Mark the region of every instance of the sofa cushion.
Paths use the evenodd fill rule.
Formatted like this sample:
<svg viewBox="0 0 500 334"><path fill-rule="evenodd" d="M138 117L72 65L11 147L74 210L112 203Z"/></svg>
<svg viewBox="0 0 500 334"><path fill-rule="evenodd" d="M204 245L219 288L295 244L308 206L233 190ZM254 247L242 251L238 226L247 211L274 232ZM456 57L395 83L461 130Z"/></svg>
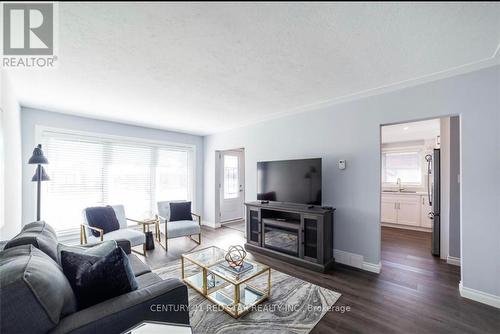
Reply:
<svg viewBox="0 0 500 334"><path fill-rule="evenodd" d="M193 235L201 233L201 229L199 224L197 221L189 220L183 221L172 221L167 223L167 234L168 238L174 238L182 236L186 236ZM160 224L160 231L164 232L164 224Z"/></svg>
<svg viewBox="0 0 500 334"><path fill-rule="evenodd" d="M106 240L112 240L125 239L129 241L132 247L144 244L146 239L145 234L141 231L136 230L128 228L129 229L122 229L114 231L104 234L103 239ZM92 243L101 241L99 239L92 236L88 238L88 242Z"/></svg>
<svg viewBox="0 0 500 334"><path fill-rule="evenodd" d="M54 261L58 260L57 244L58 244L56 233L52 227L43 221L37 221L25 225L22 229L20 233L7 242L4 249L8 249L14 247L22 245L28 245L30 244L39 249L46 254L51 257Z"/></svg>
<svg viewBox="0 0 500 334"><path fill-rule="evenodd" d="M85 254L62 251L61 256L62 265L65 273L73 288L78 302L79 309L83 309L106 300L129 292L137 289L137 283L134 276L126 254L121 248L116 248L103 257L92 256Z"/></svg>
<svg viewBox="0 0 500 334"><path fill-rule="evenodd" d="M170 278L120 296L116 297L77 312L62 319L58 326L49 333L52 334L63 334L72 333L76 334L91 333L115 333L128 332L126 330L145 320L189 324L188 290L186 286L181 280L174 278ZM165 305L165 306L171 305L160 312L155 312L151 310L156 307L160 308Z"/></svg>
<svg viewBox="0 0 500 334"><path fill-rule="evenodd" d="M60 267L48 255L31 245L23 245L6 249L0 253L0 333L44 333L56 326L61 318L76 311L76 299L70 285Z"/></svg>
<svg viewBox="0 0 500 334"><path fill-rule="evenodd" d="M141 289L161 281L163 280L156 274L152 272L148 272L136 278L139 290L140 289Z"/></svg>
<svg viewBox="0 0 500 334"><path fill-rule="evenodd" d="M104 234L120 229L120 225L117 218L116 214L114 210L111 206L103 206L99 207L90 207L85 209L86 218L89 226L97 228L104 230ZM99 232L92 229L91 232L94 237L99 237Z"/></svg>
<svg viewBox="0 0 500 334"><path fill-rule="evenodd" d="M175 221L192 220L191 211L191 203L190 201L188 202L170 202L170 217L169 221Z"/></svg>
<svg viewBox="0 0 500 334"><path fill-rule="evenodd" d="M136 277L143 275L143 274L151 272L151 270L149 266L143 262L136 256L133 254L129 254L131 255L128 255L130 264L133 272Z"/></svg>
<svg viewBox="0 0 500 334"><path fill-rule="evenodd" d="M65 251L83 254L89 255L91 256L102 257L108 254L117 247L117 242L114 240L107 240L94 245L76 246L72 246L66 245L59 243L58 246L58 262L61 266L61 252Z"/></svg>

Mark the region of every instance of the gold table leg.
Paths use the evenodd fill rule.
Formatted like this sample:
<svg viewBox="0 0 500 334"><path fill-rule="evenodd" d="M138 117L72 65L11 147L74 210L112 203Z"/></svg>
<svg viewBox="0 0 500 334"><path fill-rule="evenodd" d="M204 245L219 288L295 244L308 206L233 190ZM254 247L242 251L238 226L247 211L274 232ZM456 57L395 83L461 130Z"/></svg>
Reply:
<svg viewBox="0 0 500 334"><path fill-rule="evenodd" d="M206 297L208 291L207 284L207 272L206 268L204 268L202 269L203 277L203 283L202 287L203 291L203 293Z"/></svg>
<svg viewBox="0 0 500 334"><path fill-rule="evenodd" d="M234 294L235 292L235 299L234 297L235 307L235 316L238 317L240 300L240 286L241 285L237 284L233 286L235 287L235 289Z"/></svg>

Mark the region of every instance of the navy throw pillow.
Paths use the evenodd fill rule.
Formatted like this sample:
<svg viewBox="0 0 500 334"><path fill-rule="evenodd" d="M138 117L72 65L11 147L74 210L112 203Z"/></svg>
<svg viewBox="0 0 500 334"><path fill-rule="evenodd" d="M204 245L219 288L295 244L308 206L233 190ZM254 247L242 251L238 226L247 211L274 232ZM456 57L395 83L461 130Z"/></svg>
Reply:
<svg viewBox="0 0 500 334"><path fill-rule="evenodd" d="M114 297L136 290L138 285L127 256L121 248L119 246L103 257L99 257L85 254L65 251L61 251L61 260L63 271L71 285L75 294L78 304L78 309L83 309Z"/></svg>
<svg viewBox="0 0 500 334"><path fill-rule="evenodd" d="M102 207L91 207L86 209L85 211L88 223L92 227L103 229L105 234L112 231L120 229L120 226L114 210L111 206L104 206ZM91 229L91 232L95 237L99 237L99 232Z"/></svg>
<svg viewBox="0 0 500 334"><path fill-rule="evenodd" d="M194 220L193 219L191 213L191 202L171 202L170 205L170 217L169 221Z"/></svg>

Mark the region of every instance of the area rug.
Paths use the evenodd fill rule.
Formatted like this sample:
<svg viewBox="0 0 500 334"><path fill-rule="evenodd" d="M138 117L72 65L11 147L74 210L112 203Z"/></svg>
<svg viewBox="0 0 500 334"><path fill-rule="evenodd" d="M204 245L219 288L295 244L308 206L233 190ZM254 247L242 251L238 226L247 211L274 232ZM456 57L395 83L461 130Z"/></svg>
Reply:
<svg viewBox="0 0 500 334"><path fill-rule="evenodd" d="M223 223L222 225L223 227L232 229L236 230L240 232L246 233L246 228L245 221L243 220L234 222L227 223Z"/></svg>
<svg viewBox="0 0 500 334"><path fill-rule="evenodd" d="M237 319L218 309L211 302L189 287L190 320L192 328L194 334L227 333L236 333L240 334L251 333L309 333L320 320L338 300L341 294L331 290L312 284L273 269L271 274L272 282L271 297L251 312ZM172 277L181 278L180 260L166 266L153 270L163 279ZM263 281L268 280L266 275Z"/></svg>

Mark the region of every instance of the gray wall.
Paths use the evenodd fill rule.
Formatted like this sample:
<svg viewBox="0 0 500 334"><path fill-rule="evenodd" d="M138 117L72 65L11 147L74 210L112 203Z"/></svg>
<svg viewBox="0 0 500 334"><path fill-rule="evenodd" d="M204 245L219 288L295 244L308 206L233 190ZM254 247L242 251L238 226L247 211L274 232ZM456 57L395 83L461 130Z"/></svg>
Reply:
<svg viewBox="0 0 500 334"><path fill-rule="evenodd" d="M460 184L458 178L460 174L460 121L459 117L450 117L450 175L449 214L449 256L453 257L460 258Z"/></svg>
<svg viewBox="0 0 500 334"><path fill-rule="evenodd" d="M462 147L462 282L465 287L500 296L500 241L500 135L499 102L500 65L477 71L383 94L331 106L315 111L293 115L214 135L205 138L205 189L204 206L206 219L217 223L214 203L217 199L215 183L215 151L244 146L246 157L246 200L256 200L256 161L267 160L315 157L323 157L323 204L336 207L334 237L335 248L341 250L362 255L365 261L377 264L380 260L380 125L399 122L454 115L461 115ZM347 159L347 169L340 171L335 164L338 159Z"/></svg>
<svg viewBox="0 0 500 334"><path fill-rule="evenodd" d="M27 108L22 108L21 112L22 130L22 156L23 162L27 162L36 144L35 129L37 125L73 130L84 131L103 134L139 138L150 140L163 141L195 145L196 149L196 159L195 170L196 176L195 189L196 193L194 209L198 212L202 212L203 208L203 137L192 135L124 124L68 115L46 111ZM33 166L24 163L22 168L23 172L22 184L23 194L23 213L22 218L24 223L32 221L35 216L36 205L35 188L32 182L30 181L34 171Z"/></svg>

